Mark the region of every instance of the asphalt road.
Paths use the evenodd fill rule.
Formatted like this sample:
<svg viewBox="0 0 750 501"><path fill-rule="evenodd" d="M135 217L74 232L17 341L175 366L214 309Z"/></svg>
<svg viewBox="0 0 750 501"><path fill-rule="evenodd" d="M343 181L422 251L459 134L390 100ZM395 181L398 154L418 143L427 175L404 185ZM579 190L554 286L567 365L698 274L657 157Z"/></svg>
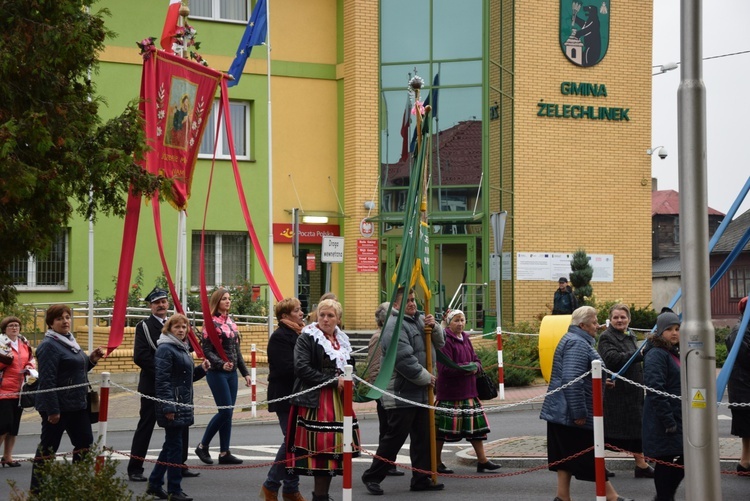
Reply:
<svg viewBox="0 0 750 501"><path fill-rule="evenodd" d="M411 500L428 499L432 500L483 499L529 501L554 499L556 475L546 470L528 472L523 469L503 467L498 474L477 474L473 466L459 461L454 452L469 445L464 443L452 448L447 445L442 459L456 471L457 476L441 479L446 485L445 490L437 493L417 493L409 492L409 477L388 477L382 484L386 496L377 498L368 494L359 478L371 461L365 456L354 461L354 499ZM257 494L281 440L281 433L276 423L238 425L233 428L232 452L245 460L244 468L219 471L218 467L203 466L193 455L188 462L202 476L183 480L183 490L197 500L228 499L257 499ZM538 409L489 414L493 432L489 440L525 435L544 435L546 425L538 417ZM654 494L653 480L635 478L627 471L618 471L612 482L620 494L640 501L653 499ZM750 500L750 479L722 475L723 500ZM0 495L0 499L8 499L10 488L4 480L13 478L20 486L27 487L30 478L31 466L26 462L19 468L0 468ZM368 416L361 421L363 447L374 451L376 447L377 421ZM38 441L38 435L18 436L15 451L15 459L29 458ZM594 483L574 481L572 487L575 500L595 499ZM108 435L108 442L115 450L128 451L132 434L128 432L113 432ZM150 455L157 456L163 439L163 433L158 428L152 440ZM341 478L335 478L332 484L331 497L337 501L342 499ZM313 481L309 478L301 478L302 493L309 501ZM729 436L729 420L719 420L719 436ZM203 428L191 429L191 446L197 444ZM133 492L140 495L147 487L142 483L128 483ZM405 446L398 461L408 465L408 450ZM60 452L71 450L68 439L64 436ZM684 485L677 493L677 500L685 499ZM218 436L212 448L212 455L217 455ZM126 461L122 461L119 470L125 475Z"/></svg>

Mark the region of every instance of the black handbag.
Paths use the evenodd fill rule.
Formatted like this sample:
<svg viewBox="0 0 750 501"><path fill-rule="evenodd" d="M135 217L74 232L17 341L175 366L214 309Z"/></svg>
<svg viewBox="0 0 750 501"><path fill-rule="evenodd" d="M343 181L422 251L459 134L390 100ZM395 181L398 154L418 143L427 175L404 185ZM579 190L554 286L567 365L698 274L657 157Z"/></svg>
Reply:
<svg viewBox="0 0 750 501"><path fill-rule="evenodd" d="M87 408L91 424L99 423L99 395L98 391L93 389L91 387L87 393Z"/></svg>
<svg viewBox="0 0 750 501"><path fill-rule="evenodd" d="M476 374L476 383L479 400L490 400L496 398L498 395L498 388L497 384L484 370L480 369Z"/></svg>
<svg viewBox="0 0 750 501"><path fill-rule="evenodd" d="M33 408L35 405L35 392L38 388L38 379L36 379L32 382L25 382L22 386L21 391L19 397L19 406L23 408Z"/></svg>

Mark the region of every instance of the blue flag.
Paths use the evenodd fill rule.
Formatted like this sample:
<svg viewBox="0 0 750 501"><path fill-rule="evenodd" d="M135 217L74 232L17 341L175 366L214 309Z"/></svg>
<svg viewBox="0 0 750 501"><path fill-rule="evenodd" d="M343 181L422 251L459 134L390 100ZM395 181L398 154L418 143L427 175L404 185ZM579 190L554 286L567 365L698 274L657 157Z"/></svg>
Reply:
<svg viewBox="0 0 750 501"><path fill-rule="evenodd" d="M238 83L253 46L261 45L265 42L267 34L267 19L266 0L258 0L251 14L248 24L236 53L236 56L228 72L235 79L229 81L227 86L232 87Z"/></svg>

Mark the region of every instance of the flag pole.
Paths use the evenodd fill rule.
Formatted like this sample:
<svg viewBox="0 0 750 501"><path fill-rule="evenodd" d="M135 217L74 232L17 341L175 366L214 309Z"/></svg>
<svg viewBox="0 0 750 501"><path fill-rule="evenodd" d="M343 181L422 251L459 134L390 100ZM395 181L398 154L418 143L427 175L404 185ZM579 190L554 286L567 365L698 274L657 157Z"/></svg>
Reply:
<svg viewBox="0 0 750 501"><path fill-rule="evenodd" d="M268 266L272 271L274 266L273 225L273 163L272 116L271 83L271 51L270 36L271 32L270 13L270 1L266 1L266 27L267 39L266 43L267 51L267 88L268 102L267 106L268 150L268 166L267 170L268 182L268 259ZM274 295L270 293L268 308L268 333L269 339L273 331L273 316L271 312L274 311ZM297 297L298 291L294 289L292 297Z"/></svg>
<svg viewBox="0 0 750 501"><path fill-rule="evenodd" d="M434 386L428 386L429 424L431 477L433 484L437 484L436 430L435 425L434 396ZM420 208L420 224L427 225L427 205L428 189L427 182L429 174L426 164L429 156L425 153L422 159L423 163L422 176L422 192ZM420 111L419 98L420 88L414 88L415 96L415 109L417 140L417 152L421 151L423 141L422 130L422 124L423 118L429 120L430 105L424 108L424 118ZM426 369L431 375L433 371L432 348L432 326L425 325ZM425 290L425 316L431 313L430 295ZM423 245L420 235L413 235L420 240L419 245ZM424 251L429 253L429 248Z"/></svg>
<svg viewBox="0 0 750 501"><path fill-rule="evenodd" d="M185 209L178 211L178 225L176 274L177 282L176 286L179 300L181 304L187 306L186 295L187 258L186 213ZM189 0L182 0L179 10L178 26L183 28L188 25L187 20L190 12L189 5ZM183 34L181 56L186 59L189 59L188 46L188 37Z"/></svg>

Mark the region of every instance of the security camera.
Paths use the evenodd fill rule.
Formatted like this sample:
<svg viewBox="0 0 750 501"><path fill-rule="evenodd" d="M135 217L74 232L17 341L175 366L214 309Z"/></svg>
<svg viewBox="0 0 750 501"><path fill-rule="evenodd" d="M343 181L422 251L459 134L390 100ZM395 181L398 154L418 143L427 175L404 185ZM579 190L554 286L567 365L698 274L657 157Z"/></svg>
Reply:
<svg viewBox="0 0 750 501"><path fill-rule="evenodd" d="M660 159L664 159L668 156L668 152L666 148L662 146L656 146L658 147L647 149L647 151L646 151L648 155L652 155L653 153L657 153Z"/></svg>

